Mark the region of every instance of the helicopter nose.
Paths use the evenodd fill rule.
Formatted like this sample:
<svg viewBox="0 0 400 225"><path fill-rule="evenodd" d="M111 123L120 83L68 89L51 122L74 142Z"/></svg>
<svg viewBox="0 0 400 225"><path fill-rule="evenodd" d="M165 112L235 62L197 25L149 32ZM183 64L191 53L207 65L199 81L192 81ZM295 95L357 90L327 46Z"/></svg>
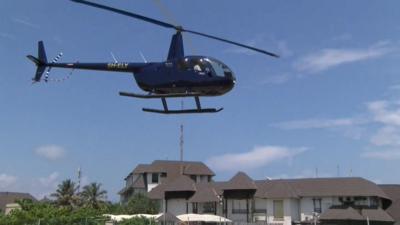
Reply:
<svg viewBox="0 0 400 225"><path fill-rule="evenodd" d="M236 83L236 77L232 74L230 78L232 85L233 87Z"/></svg>

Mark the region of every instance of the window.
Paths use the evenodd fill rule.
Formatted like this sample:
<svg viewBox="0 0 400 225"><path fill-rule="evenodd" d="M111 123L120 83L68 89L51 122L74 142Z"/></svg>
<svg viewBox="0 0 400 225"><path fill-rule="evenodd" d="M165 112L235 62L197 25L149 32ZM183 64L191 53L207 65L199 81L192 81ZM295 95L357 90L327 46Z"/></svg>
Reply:
<svg viewBox="0 0 400 225"><path fill-rule="evenodd" d="M367 206L368 204L367 197L357 196L355 197L354 198L354 205L361 206Z"/></svg>
<svg viewBox="0 0 400 225"><path fill-rule="evenodd" d="M273 210L274 220L283 220L284 216L283 200L274 200L273 203Z"/></svg>
<svg viewBox="0 0 400 225"><path fill-rule="evenodd" d="M322 212L321 207L321 199L319 198L315 198L317 199L313 199L314 212L319 213L321 213Z"/></svg>
<svg viewBox="0 0 400 225"><path fill-rule="evenodd" d="M218 76L223 77L225 76L224 71L223 65L220 63L214 60L214 61L207 59L207 60L211 65L214 70L215 74Z"/></svg>
<svg viewBox="0 0 400 225"><path fill-rule="evenodd" d="M215 207L215 203L213 202L206 202L208 203L203 203L203 213L215 213L216 209Z"/></svg>
<svg viewBox="0 0 400 225"><path fill-rule="evenodd" d="M152 173L152 183L158 183L158 173Z"/></svg>
<svg viewBox="0 0 400 225"><path fill-rule="evenodd" d="M247 212L246 205L247 207L246 202L246 200L233 199L232 202L232 213L235 214L246 214Z"/></svg>
<svg viewBox="0 0 400 225"><path fill-rule="evenodd" d="M190 177L195 183L196 181L196 175L190 175Z"/></svg>
<svg viewBox="0 0 400 225"><path fill-rule="evenodd" d="M379 206L379 202L377 197L371 197L370 200L370 206L373 207L378 207Z"/></svg>

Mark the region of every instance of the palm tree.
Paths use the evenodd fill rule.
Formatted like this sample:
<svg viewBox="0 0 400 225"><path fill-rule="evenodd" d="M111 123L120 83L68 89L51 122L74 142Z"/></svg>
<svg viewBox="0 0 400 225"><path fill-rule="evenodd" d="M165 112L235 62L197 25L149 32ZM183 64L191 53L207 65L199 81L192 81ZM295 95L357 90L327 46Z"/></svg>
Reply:
<svg viewBox="0 0 400 225"><path fill-rule="evenodd" d="M51 194L51 197L54 197L55 199L56 204L62 207L71 207L75 205L77 203L78 199L76 194L77 190L77 188L74 182L69 179L62 181L62 183L58 185L58 188L55 193Z"/></svg>
<svg viewBox="0 0 400 225"><path fill-rule="evenodd" d="M100 205L104 204L107 198L107 191L101 189L102 184L94 182L90 184L83 187L83 191L80 194L80 195L85 206L97 209L101 206Z"/></svg>

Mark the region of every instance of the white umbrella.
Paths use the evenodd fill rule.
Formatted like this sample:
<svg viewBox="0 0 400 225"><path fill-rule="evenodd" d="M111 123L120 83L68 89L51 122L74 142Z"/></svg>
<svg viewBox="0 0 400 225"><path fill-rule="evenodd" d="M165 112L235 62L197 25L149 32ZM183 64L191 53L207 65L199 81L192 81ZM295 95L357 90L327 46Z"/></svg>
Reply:
<svg viewBox="0 0 400 225"><path fill-rule="evenodd" d="M154 215L150 214L142 214L124 215L117 215L107 214L103 214L103 216L110 217L110 219L114 221L119 222L123 220L129 219L136 218L144 217L148 219L154 219L160 216L159 214Z"/></svg>
<svg viewBox="0 0 400 225"><path fill-rule="evenodd" d="M177 218L185 222L232 222L232 221L224 217L218 216L219 215L203 214L181 214L183 215L178 215Z"/></svg>

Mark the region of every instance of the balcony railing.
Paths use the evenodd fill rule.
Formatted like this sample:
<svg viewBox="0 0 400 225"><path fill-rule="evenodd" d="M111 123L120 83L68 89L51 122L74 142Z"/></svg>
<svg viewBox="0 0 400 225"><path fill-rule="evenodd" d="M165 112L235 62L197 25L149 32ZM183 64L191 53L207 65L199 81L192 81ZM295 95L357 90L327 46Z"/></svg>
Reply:
<svg viewBox="0 0 400 225"><path fill-rule="evenodd" d="M254 209L253 212L256 213L264 213L265 214L266 213L266 209Z"/></svg>
<svg viewBox="0 0 400 225"><path fill-rule="evenodd" d="M247 209L232 209L232 213L235 214L247 214Z"/></svg>

